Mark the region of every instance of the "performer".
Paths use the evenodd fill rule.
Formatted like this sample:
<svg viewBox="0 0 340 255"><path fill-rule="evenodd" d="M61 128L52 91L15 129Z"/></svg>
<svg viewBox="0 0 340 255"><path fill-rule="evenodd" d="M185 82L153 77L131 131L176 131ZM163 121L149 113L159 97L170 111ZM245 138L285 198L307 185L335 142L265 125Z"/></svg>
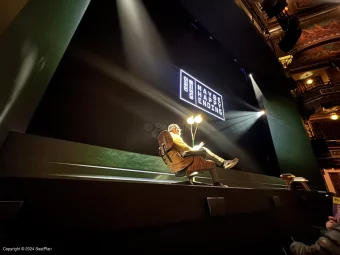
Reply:
<svg viewBox="0 0 340 255"><path fill-rule="evenodd" d="M238 162L238 158L236 158L232 160L226 160L218 156L205 147L201 147L205 144L201 143L201 144L197 146L191 147L184 142L181 136L181 130L177 124L172 124L168 126L168 130L170 133L173 139L175 149L181 154L181 156L184 151L195 151L200 149L204 149L206 154L206 156L205 154L206 159L214 161L216 165L222 167L226 169L229 169L235 166Z"/></svg>

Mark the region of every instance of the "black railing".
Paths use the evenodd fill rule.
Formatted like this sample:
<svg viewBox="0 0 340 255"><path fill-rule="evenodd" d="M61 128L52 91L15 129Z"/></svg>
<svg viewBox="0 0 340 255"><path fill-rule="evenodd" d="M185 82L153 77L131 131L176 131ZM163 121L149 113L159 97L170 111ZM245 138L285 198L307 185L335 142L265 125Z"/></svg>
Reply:
<svg viewBox="0 0 340 255"><path fill-rule="evenodd" d="M310 83L309 85L308 80L300 80L296 81L297 86L296 89L297 93L302 94L300 93L304 93L318 87L328 85L324 83L323 79L319 76L317 77L313 77L311 85Z"/></svg>
<svg viewBox="0 0 340 255"><path fill-rule="evenodd" d="M322 168L326 168L339 167L340 165L340 140L327 140L325 141L328 148L328 151L325 150L324 153L318 155L316 154L317 157L320 165Z"/></svg>
<svg viewBox="0 0 340 255"><path fill-rule="evenodd" d="M301 100L304 102L323 96L336 93L340 93L340 79L333 79L326 83L320 82L319 82L314 85L310 87L304 87L299 84L297 88L296 89L292 91L292 93L296 98L297 100Z"/></svg>
<svg viewBox="0 0 340 255"><path fill-rule="evenodd" d="M340 86L340 78L335 78L337 79L331 79L331 83L335 86Z"/></svg>

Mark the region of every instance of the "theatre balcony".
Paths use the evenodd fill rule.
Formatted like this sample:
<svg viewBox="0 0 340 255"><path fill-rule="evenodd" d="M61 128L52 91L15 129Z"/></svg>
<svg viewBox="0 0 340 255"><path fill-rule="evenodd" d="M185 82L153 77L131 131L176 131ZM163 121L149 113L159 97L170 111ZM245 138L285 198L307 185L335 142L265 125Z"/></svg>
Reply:
<svg viewBox="0 0 340 255"><path fill-rule="evenodd" d="M312 143L313 148L321 169L326 168L339 168L340 163L338 153L339 149L340 129L340 124L339 120L340 112L340 80L338 68L334 67L330 65L321 68L308 70L303 72L290 74L296 83L296 87L291 92L296 101L304 122L305 129Z"/></svg>
<svg viewBox="0 0 340 255"><path fill-rule="evenodd" d="M308 118L310 119L304 121L305 128L311 140L314 151L317 158L319 162L320 168L340 168L340 139L339 118L339 106L335 106L328 108L320 108L314 113ZM320 102L322 99L329 103L327 96L320 95L319 97L315 96L313 98L320 98ZM312 89L318 91L323 91L323 89L319 87ZM329 88L325 88L326 92Z"/></svg>
<svg viewBox="0 0 340 255"><path fill-rule="evenodd" d="M335 168L340 168L340 140L317 140L317 139L312 141L313 146L315 149L316 154L319 162L320 167L324 169Z"/></svg>
<svg viewBox="0 0 340 255"><path fill-rule="evenodd" d="M295 97L299 104L300 104L308 111L316 111L314 112L321 111L322 107L327 108L327 106L338 105L340 101L340 78L335 79L331 79L325 83L321 77L316 77L312 79L302 80L297 81L297 86L292 92L293 96Z"/></svg>
<svg viewBox="0 0 340 255"><path fill-rule="evenodd" d="M340 132L339 110L340 102L340 21L339 15L340 5L333 2L295 0L297 1L286 1L286 6L282 16L269 15L265 5L266 1L255 1L237 0L235 1L250 19L255 30L261 34L262 38L268 45L281 63L286 72L287 77L292 78L295 82L295 87L290 87L291 92L297 103L307 133L312 143L313 149L321 167L339 167L339 147ZM293 27L285 25L280 16L298 20Z"/></svg>

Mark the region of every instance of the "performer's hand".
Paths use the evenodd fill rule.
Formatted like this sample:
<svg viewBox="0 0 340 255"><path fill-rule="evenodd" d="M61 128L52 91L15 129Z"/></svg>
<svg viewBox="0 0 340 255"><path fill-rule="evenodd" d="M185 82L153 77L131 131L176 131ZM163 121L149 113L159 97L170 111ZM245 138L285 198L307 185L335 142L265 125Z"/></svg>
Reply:
<svg viewBox="0 0 340 255"><path fill-rule="evenodd" d="M195 145L192 149L192 150L196 151L194 150L199 150L203 147L204 143L202 141L199 145Z"/></svg>
<svg viewBox="0 0 340 255"><path fill-rule="evenodd" d="M195 151L199 149L199 145L196 145L191 149Z"/></svg>
<svg viewBox="0 0 340 255"><path fill-rule="evenodd" d="M330 220L326 222L326 228L329 230L333 229L334 225L338 224L337 223L337 221L333 216L329 216L328 219Z"/></svg>

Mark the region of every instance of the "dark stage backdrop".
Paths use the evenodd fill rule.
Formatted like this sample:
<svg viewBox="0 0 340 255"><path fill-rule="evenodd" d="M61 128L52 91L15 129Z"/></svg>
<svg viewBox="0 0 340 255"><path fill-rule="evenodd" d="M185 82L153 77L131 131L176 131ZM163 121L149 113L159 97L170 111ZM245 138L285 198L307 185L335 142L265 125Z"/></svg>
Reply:
<svg viewBox="0 0 340 255"><path fill-rule="evenodd" d="M197 134L197 142L204 141L207 147L223 157L237 157L241 159L239 167L246 171L275 175L279 174L278 166L274 148L266 118L263 117L254 122L251 118L243 116L258 106L251 83L242 71L236 59L206 30L196 21L175 1L145 1L138 6L124 5L124 1L120 1L120 5L114 1L97 0L92 1L55 74L28 128L28 133L129 151L154 155L158 154L157 134L171 123L178 123L183 129L183 136L189 145L191 140L189 129L186 125L186 118L191 114L202 113L204 120ZM219 93L223 95L226 120L222 121L206 114L179 99L179 69L183 69ZM133 14L137 7L141 16ZM239 114L231 114L237 110Z"/></svg>
<svg viewBox="0 0 340 255"><path fill-rule="evenodd" d="M319 167L315 158L310 142L302 124L301 116L297 110L296 103L291 95L289 90L295 82L285 76L283 68L274 53L254 26L245 12L233 1L208 0L204 1L188 0L180 0L184 7L209 30L214 34L223 45L233 53L240 63L253 73L254 79L262 92L265 99L264 104L267 114L270 130L281 172L291 173L308 178L314 184L318 183L320 187L324 185L320 173Z"/></svg>
<svg viewBox="0 0 340 255"><path fill-rule="evenodd" d="M43 0L15 1L0 1L0 8L2 8L0 14L0 30L1 35L0 42L0 149L7 138L10 131L25 132L44 92L64 53L90 1L88 0L77 0L73 1L63 0L51 2Z"/></svg>

